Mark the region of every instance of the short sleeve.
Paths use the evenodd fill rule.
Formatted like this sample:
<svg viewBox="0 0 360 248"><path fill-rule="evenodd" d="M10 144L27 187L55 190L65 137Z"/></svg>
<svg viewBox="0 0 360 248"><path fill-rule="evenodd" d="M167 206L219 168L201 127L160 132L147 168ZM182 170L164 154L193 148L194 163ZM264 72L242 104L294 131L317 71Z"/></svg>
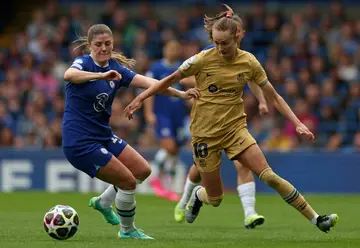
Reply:
<svg viewBox="0 0 360 248"><path fill-rule="evenodd" d="M124 87L128 87L132 81L136 74L135 72L123 66L119 65L118 73L119 72L121 74L122 78L120 81L120 83L119 87L124 86Z"/></svg>
<svg viewBox="0 0 360 248"><path fill-rule="evenodd" d="M264 69L258 60L257 60L254 55L253 58L251 60L251 69L252 71L251 80L255 83L261 87L265 85L268 81L266 73Z"/></svg>
<svg viewBox="0 0 360 248"><path fill-rule="evenodd" d="M194 75L198 73L202 67L203 63L203 52L200 53L195 55L186 60L179 68L178 70L182 73L181 74L187 77Z"/></svg>
<svg viewBox="0 0 360 248"><path fill-rule="evenodd" d="M82 71L88 71L87 66L88 68L87 63L87 62L86 58L82 56L83 57L77 57L73 62L70 67L70 68L74 68Z"/></svg>

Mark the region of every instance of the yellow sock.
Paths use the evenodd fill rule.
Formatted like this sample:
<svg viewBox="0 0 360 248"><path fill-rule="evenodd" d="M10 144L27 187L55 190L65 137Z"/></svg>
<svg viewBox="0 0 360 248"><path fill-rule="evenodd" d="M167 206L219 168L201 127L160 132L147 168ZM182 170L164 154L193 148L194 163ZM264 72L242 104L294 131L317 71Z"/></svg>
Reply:
<svg viewBox="0 0 360 248"><path fill-rule="evenodd" d="M306 201L302 195L298 192L294 186L273 172L271 168L268 168L260 173L259 178L263 181L268 185L276 190L285 201L296 209L309 220L312 221L314 216L318 216L314 210Z"/></svg>

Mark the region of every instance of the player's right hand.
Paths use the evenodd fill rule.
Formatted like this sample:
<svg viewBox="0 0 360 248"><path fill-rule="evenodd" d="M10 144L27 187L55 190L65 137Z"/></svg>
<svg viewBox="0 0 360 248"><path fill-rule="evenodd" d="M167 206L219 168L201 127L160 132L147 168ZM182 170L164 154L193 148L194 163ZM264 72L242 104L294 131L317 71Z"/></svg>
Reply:
<svg viewBox="0 0 360 248"><path fill-rule="evenodd" d="M264 116L268 114L269 110L268 111L268 107L266 103L260 103L258 107L259 109L260 115Z"/></svg>
<svg viewBox="0 0 360 248"><path fill-rule="evenodd" d="M194 99L198 99L200 96L200 90L197 88L192 88L188 90L182 94L182 98L186 100Z"/></svg>
<svg viewBox="0 0 360 248"><path fill-rule="evenodd" d="M302 123L301 123L297 126L296 127L296 132L302 136L306 136L305 137L313 142L315 141L315 137L313 133Z"/></svg>
<svg viewBox="0 0 360 248"><path fill-rule="evenodd" d="M121 74L115 70L109 70L109 71L102 73L101 72L102 78L102 79L110 81L111 80L121 80L122 78Z"/></svg>
<svg viewBox="0 0 360 248"><path fill-rule="evenodd" d="M137 98L135 98L124 110L126 116L129 120L133 119L133 114L139 109L140 109L143 103L143 101L142 101Z"/></svg>

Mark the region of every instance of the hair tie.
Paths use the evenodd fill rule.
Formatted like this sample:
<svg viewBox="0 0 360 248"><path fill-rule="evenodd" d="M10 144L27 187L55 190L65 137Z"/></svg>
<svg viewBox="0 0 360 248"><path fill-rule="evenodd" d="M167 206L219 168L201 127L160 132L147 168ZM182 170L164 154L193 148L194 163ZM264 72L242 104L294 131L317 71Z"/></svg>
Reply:
<svg viewBox="0 0 360 248"><path fill-rule="evenodd" d="M226 17L227 18L232 18L233 14L231 12L227 12Z"/></svg>

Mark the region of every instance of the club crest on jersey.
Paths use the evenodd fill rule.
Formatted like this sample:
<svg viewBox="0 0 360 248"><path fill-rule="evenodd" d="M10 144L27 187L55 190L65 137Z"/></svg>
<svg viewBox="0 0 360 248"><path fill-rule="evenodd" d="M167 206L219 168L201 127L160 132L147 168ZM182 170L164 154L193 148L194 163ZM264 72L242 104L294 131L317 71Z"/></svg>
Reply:
<svg viewBox="0 0 360 248"><path fill-rule="evenodd" d="M112 81L110 81L109 84L112 89L115 87L115 83Z"/></svg>
<svg viewBox="0 0 360 248"><path fill-rule="evenodd" d="M101 93L96 96L96 102L93 103L93 106L96 112L100 112L104 111L106 107L106 103L109 98L109 95L106 93Z"/></svg>
<svg viewBox="0 0 360 248"><path fill-rule="evenodd" d="M239 75L238 73L237 80L238 81L242 83L246 83L246 77L245 73L240 73Z"/></svg>

